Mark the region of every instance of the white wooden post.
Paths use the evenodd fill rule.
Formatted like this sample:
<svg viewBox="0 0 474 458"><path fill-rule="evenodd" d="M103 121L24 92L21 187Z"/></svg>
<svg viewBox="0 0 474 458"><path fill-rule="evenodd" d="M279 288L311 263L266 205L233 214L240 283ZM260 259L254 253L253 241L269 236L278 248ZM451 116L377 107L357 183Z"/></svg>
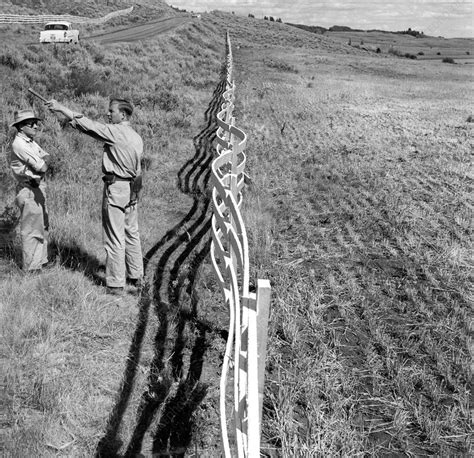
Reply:
<svg viewBox="0 0 474 458"><path fill-rule="evenodd" d="M247 400L248 430L248 458L259 458L260 454L260 442L264 388L265 365L266 355L267 334L271 289L269 281L260 279L259 278L257 286L257 294L250 294L247 301L248 307L248 378Z"/></svg>
<svg viewBox="0 0 474 458"><path fill-rule="evenodd" d="M267 279L258 279L257 288L257 301L256 306L257 322L258 370L258 382L259 404L259 418L262 419L262 414L264 391L265 366L267 347L268 325L269 313L270 309L271 291L270 281Z"/></svg>

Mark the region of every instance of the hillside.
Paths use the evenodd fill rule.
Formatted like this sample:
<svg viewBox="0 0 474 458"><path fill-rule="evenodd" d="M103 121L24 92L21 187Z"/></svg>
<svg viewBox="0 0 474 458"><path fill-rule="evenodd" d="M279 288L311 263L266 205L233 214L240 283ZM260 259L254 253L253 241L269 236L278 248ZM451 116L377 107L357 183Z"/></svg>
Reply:
<svg viewBox="0 0 474 458"><path fill-rule="evenodd" d="M209 259L209 164L215 152L215 116L222 97L221 71L225 56L225 31L229 31L233 47L236 94L235 123L247 133L247 186L244 197L244 217L249 237L252 286L257 278L270 278L272 288L262 442L263 456L467 456L470 445L470 285L472 281L472 165L469 93L473 77L467 66L378 55L289 25L213 11L168 32L140 42L102 45L92 40L75 47L43 46L31 43L31 28L17 25L0 29L4 44L0 54L2 142L1 194L3 224L16 222L15 189L6 158L13 132L9 127L15 108L33 105L44 119L39 143L54 156L47 184L54 268L33 278L20 272L18 262L18 237L0 247L0 325L3 378L1 438L6 456L169 456L220 456L218 405L219 380L228 316ZM139 214L148 285L142 295L112 299L104 293L100 214L101 180L99 143L72 130L27 93L28 86L95 119L102 119L110 94L128 96L137 107L132 122L145 141L145 188ZM152 0L137 2L149 16L180 13ZM90 15L94 1L68 3L80 15ZM137 15L106 27L125 27L141 20ZM27 3L48 12L48 1ZM108 12L102 3L96 15Z"/></svg>
<svg viewBox="0 0 474 458"><path fill-rule="evenodd" d="M147 9L150 13L155 14L162 12L166 12L173 9L167 3L162 0L139 0L135 1L125 0L104 1L86 0L75 0L71 1L65 0L2 0L2 13L15 14L69 14L81 16L94 17L102 16L108 13L133 6L138 9Z"/></svg>

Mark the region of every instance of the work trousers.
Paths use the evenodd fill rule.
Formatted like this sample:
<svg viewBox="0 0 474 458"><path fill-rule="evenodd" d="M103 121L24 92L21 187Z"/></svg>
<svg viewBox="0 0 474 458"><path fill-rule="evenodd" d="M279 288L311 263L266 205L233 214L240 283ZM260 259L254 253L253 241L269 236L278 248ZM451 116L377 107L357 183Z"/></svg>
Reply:
<svg viewBox="0 0 474 458"><path fill-rule="evenodd" d="M137 204L130 205L130 181L117 181L113 183L104 185L102 212L103 240L106 253L106 285L110 287L125 287L126 278L133 279L140 279L143 275L143 262L141 245L138 226L138 215Z"/></svg>
<svg viewBox="0 0 474 458"><path fill-rule="evenodd" d="M41 183L40 187L35 188L27 186L19 186L17 190L17 194L15 202L21 212L20 221L20 229L22 253L22 266L24 271L29 271L41 269L43 264L48 263L48 236L49 222L45 199L45 185Z"/></svg>

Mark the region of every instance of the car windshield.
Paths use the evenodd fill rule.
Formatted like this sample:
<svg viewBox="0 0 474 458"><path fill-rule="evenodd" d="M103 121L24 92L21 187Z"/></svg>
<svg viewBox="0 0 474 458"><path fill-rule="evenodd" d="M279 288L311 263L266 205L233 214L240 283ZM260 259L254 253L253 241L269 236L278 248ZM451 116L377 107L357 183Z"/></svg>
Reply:
<svg viewBox="0 0 474 458"><path fill-rule="evenodd" d="M68 30L68 26L63 24L48 24L50 25L46 25L45 30Z"/></svg>

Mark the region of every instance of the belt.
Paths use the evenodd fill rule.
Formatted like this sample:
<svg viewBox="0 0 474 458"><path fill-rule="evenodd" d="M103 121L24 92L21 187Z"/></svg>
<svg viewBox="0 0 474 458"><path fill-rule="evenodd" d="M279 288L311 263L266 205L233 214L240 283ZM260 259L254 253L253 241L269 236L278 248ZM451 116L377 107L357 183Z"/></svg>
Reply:
<svg viewBox="0 0 474 458"><path fill-rule="evenodd" d="M105 173L103 177L102 178L104 182L105 183L109 185L114 183L117 181L123 181L130 182L134 179L132 178L126 178L120 177L112 173Z"/></svg>

